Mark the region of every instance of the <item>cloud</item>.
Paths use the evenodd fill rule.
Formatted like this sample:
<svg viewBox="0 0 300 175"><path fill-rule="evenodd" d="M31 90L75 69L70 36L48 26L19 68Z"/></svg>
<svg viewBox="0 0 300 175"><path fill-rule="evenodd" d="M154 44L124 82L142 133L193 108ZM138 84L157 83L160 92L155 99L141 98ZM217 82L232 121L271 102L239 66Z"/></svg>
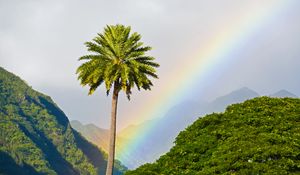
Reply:
<svg viewBox="0 0 300 175"><path fill-rule="evenodd" d="M124 126L138 117L126 110L133 107L138 108L148 101L159 97L161 89L168 85L167 82L176 80L176 75L170 75L171 70L178 69L185 62L196 58L190 58L191 53L200 53L209 40L228 28L230 24L239 20L241 16L246 14L251 15L254 9L267 7L275 1L269 0L251 0L246 1L234 0L223 1L219 0L206 1L202 0L183 1L177 0L118 0L104 1L58 0L48 1L44 0L38 1L34 0L20 1L16 0L6 1L0 0L0 65L19 75L34 87L54 97L70 117L78 119L85 113L90 117L84 116L87 122L95 121L105 128L110 110L109 105L104 105L109 99L105 97L104 90L100 90L97 94L102 94L104 98L97 96L99 102L93 97L84 97L79 94L84 93L76 79L75 71L80 63L77 59L88 52L83 43L92 39L98 32L102 32L103 28L106 24L113 24L120 23L132 26L132 30L142 34L144 43L155 48L150 54L156 57L161 66L159 70L160 79L155 81L155 88L150 92L135 93L133 99L129 104L123 96L120 105L120 125ZM288 1L294 3L287 8L283 10L274 19L269 21L242 46L239 51L235 53L236 61L223 71L213 72L218 80L214 85L207 84L206 97L192 93L187 94L187 98L212 98L240 87L248 86L263 93L277 89L286 88L300 96L299 85L295 79L295 75L300 73L298 69L300 65L299 59L300 31L299 11L300 1ZM61 89L71 92L63 97ZM107 117L100 121L99 112ZM84 104L80 102L81 98L85 100ZM88 107L92 105L95 109Z"/></svg>

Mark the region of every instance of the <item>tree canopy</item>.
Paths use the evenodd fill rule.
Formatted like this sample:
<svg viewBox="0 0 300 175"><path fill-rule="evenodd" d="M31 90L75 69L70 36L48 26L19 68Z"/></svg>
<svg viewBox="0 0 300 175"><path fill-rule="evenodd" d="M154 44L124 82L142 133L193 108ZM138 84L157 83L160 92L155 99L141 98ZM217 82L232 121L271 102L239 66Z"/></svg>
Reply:
<svg viewBox="0 0 300 175"><path fill-rule="evenodd" d="M194 123L179 134L175 141L175 145L169 152L162 156L155 162L151 164L145 164L135 170L126 172L126 175L181 175L186 174L190 175L221 174L273 174L300 174L300 99L286 98L278 98L260 97L242 103L229 106L224 113L214 113L198 119Z"/></svg>
<svg viewBox="0 0 300 175"><path fill-rule="evenodd" d="M143 42L140 41L141 35L135 32L131 34L131 27L118 24L119 25L107 25L103 33L99 33L91 42L86 42L85 44L88 50L91 54L82 56L79 60L87 60L77 70L78 78L83 86L87 85L90 87L89 94L91 94L104 82L108 94L113 84L117 84L118 88L124 90L130 99L131 90L135 85L140 90L141 88L149 91L152 85L153 85L149 77L158 78L156 74L156 68L160 65L154 62L155 57L147 56L146 52L150 51L151 47L147 46L143 46Z"/></svg>

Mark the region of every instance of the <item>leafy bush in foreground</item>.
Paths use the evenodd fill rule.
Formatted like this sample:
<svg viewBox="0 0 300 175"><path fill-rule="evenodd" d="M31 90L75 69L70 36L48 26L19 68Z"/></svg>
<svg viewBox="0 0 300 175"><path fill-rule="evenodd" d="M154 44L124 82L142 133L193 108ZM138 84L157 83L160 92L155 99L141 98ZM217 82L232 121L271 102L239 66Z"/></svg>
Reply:
<svg viewBox="0 0 300 175"><path fill-rule="evenodd" d="M186 129L180 133L176 139L174 147L166 154L160 157L155 163L143 165L135 170L126 172L126 175L179 175L232 174L273 174L283 175L286 174L300 174L300 99L260 97L237 104L229 106L224 113L214 113L199 119Z"/></svg>

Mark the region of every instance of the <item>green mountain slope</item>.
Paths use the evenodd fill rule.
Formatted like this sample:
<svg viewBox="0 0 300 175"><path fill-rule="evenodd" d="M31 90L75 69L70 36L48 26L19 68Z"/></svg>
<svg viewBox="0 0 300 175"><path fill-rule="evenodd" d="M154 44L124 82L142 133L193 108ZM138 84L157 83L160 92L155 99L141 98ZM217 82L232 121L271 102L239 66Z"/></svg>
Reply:
<svg viewBox="0 0 300 175"><path fill-rule="evenodd" d="M214 113L199 119L179 134L175 142L175 146L166 154L162 156L153 164L146 164L133 171L128 171L125 175L168 175L227 174L239 174L243 175L252 174L300 174L300 99L260 97L237 104L229 106L224 113Z"/></svg>
<svg viewBox="0 0 300 175"><path fill-rule="evenodd" d="M89 141L94 144L101 148L101 149L107 153L108 153L109 141L109 130L107 129L98 128L96 125L92 124L87 124L85 125L80 122L76 120L72 121L70 121L71 126Z"/></svg>
<svg viewBox="0 0 300 175"><path fill-rule="evenodd" d="M93 124L83 124L79 121L75 120L71 121L70 122L71 126L89 141L94 144L101 148L104 152L108 153L109 141L109 130L100 128ZM116 142L116 156L118 156L119 151L117 150L121 150L122 144L127 140L117 135Z"/></svg>
<svg viewBox="0 0 300 175"><path fill-rule="evenodd" d="M0 67L0 174L13 174L24 175L46 174L73 175L82 174L86 175L91 174L104 174L106 165L105 155L98 148L87 141L77 132L72 129L66 116L49 97L35 91L22 80L18 77ZM115 174L120 174L126 169L117 162L118 168Z"/></svg>

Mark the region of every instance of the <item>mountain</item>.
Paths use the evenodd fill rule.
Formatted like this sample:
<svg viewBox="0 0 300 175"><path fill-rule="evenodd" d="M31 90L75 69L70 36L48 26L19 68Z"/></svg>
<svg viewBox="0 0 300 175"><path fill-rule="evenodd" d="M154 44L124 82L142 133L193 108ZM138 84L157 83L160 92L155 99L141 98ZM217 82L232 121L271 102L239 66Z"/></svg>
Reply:
<svg viewBox="0 0 300 175"><path fill-rule="evenodd" d="M245 100L260 96L258 93L246 87L243 87L228 94L224 96L216 98L209 106L210 109L207 109L211 112L222 112L226 107L227 106L234 103L237 103L245 101Z"/></svg>
<svg viewBox="0 0 300 175"><path fill-rule="evenodd" d="M122 158L122 162L130 169L135 168L144 163L154 161L161 155L168 151L174 144L175 137L190 124L197 120L198 116L210 113L211 112L219 112L224 110L226 106L235 103L259 96L259 94L248 88L241 88L217 99L209 103L190 101L185 101L172 107L165 115L160 118L146 121L138 125L132 125L118 132L117 145L117 155ZM107 132L99 128L96 133L94 127L88 127L91 125L78 125L76 121L72 126L90 141L101 147L106 148L108 144L108 137ZM134 151L127 155L124 151L120 153L121 148L130 143L134 142L135 135L139 134L143 130L147 130L152 131L145 134L143 137L148 138L139 143ZM155 130L151 129L155 127ZM103 140L107 139L106 142Z"/></svg>
<svg viewBox="0 0 300 175"><path fill-rule="evenodd" d="M57 175L101 174L105 174L106 162L106 155L94 145L89 142L71 127L68 119L61 109L54 103L50 97L38 92L34 90L18 77L11 73L0 67L0 166L0 174L9 175L13 174L24 175L33 175L42 174ZM115 174L122 174L127 169L118 162L116 162Z"/></svg>
<svg viewBox="0 0 300 175"><path fill-rule="evenodd" d="M70 123L73 128L81 134L89 141L96 145L100 148L105 152L108 153L109 141L109 130L100 128L93 124L87 124L85 125L80 122L81 121L74 120L70 122ZM126 138L127 137L123 138L122 136L117 135L117 141L116 150L120 150L120 146L125 142Z"/></svg>
<svg viewBox="0 0 300 175"><path fill-rule="evenodd" d="M109 130L100 128L99 129L96 125L92 124L83 125L80 121L74 120L70 122L70 123L72 127L86 138L86 139L95 144L106 152L108 152L109 140Z"/></svg>
<svg viewBox="0 0 300 175"><path fill-rule="evenodd" d="M163 117L156 119L151 122L147 121L134 128L140 128L142 125L144 129L148 127L151 132L147 133L143 137L149 138L137 145L136 151L129 156L128 157L128 161L122 159L122 161L129 169L135 168L140 165L148 162L152 162L159 158L159 156L167 152L174 145L174 141L179 132L183 130L188 126L194 122L200 116L213 112L219 112L223 111L229 105L235 103L241 102L248 99L259 96L259 94L252 90L248 88L244 87L221 97L217 98L211 102L205 103L206 102L185 101L172 107ZM120 134L126 135L127 130L125 129L121 131L120 130ZM138 133L139 130L134 131L132 128L131 130L132 133ZM155 130L151 129L152 126L155 126ZM128 140L128 142L132 142L134 140ZM136 161L129 161L133 159Z"/></svg>
<svg viewBox="0 0 300 175"><path fill-rule="evenodd" d="M231 105L222 113L213 113L197 120L177 136L174 147L167 153L159 158L156 162L143 165L135 170L126 172L126 175L137 175L182 174L261 174L300 174L300 148L299 143L300 137L299 133L300 129L300 99L292 98L280 98L261 97L248 100L243 103Z"/></svg>
<svg viewBox="0 0 300 175"><path fill-rule="evenodd" d="M275 93L270 95L270 97L275 97L284 98L285 97L298 98L296 95L286 90L281 90Z"/></svg>
<svg viewBox="0 0 300 175"><path fill-rule="evenodd" d="M117 154L122 156L122 161L128 168L132 169L137 167L142 164L155 161L157 159L163 154L167 152L174 145L174 141L177 135L188 126L198 119L199 116L215 112L223 112L228 105L245 101L260 96L258 93L246 87L244 87L231 92L228 94L217 98L210 102L206 102L184 101L170 108L166 114L162 117L147 121L137 125L132 125L118 132L117 147ZM103 145L101 141L107 139L107 145L108 143L108 136L104 137L102 131L96 132L87 132L74 127L78 131L95 144L100 146ZM127 154L126 152L118 151L127 144L135 142L136 135L139 135L141 130L147 130L151 132L143 133L143 138L148 138L138 142L133 152ZM282 93L289 97L291 93L287 93L281 90L280 93L274 93L273 97L282 97Z"/></svg>
<svg viewBox="0 0 300 175"><path fill-rule="evenodd" d="M121 131L123 132L118 132L118 137L130 139L130 136L133 135L134 135L134 134L137 130L141 130L140 129L145 127L145 126L141 124L135 125L132 124L132 125L127 126L126 128ZM146 123L145 121L144 123Z"/></svg>

